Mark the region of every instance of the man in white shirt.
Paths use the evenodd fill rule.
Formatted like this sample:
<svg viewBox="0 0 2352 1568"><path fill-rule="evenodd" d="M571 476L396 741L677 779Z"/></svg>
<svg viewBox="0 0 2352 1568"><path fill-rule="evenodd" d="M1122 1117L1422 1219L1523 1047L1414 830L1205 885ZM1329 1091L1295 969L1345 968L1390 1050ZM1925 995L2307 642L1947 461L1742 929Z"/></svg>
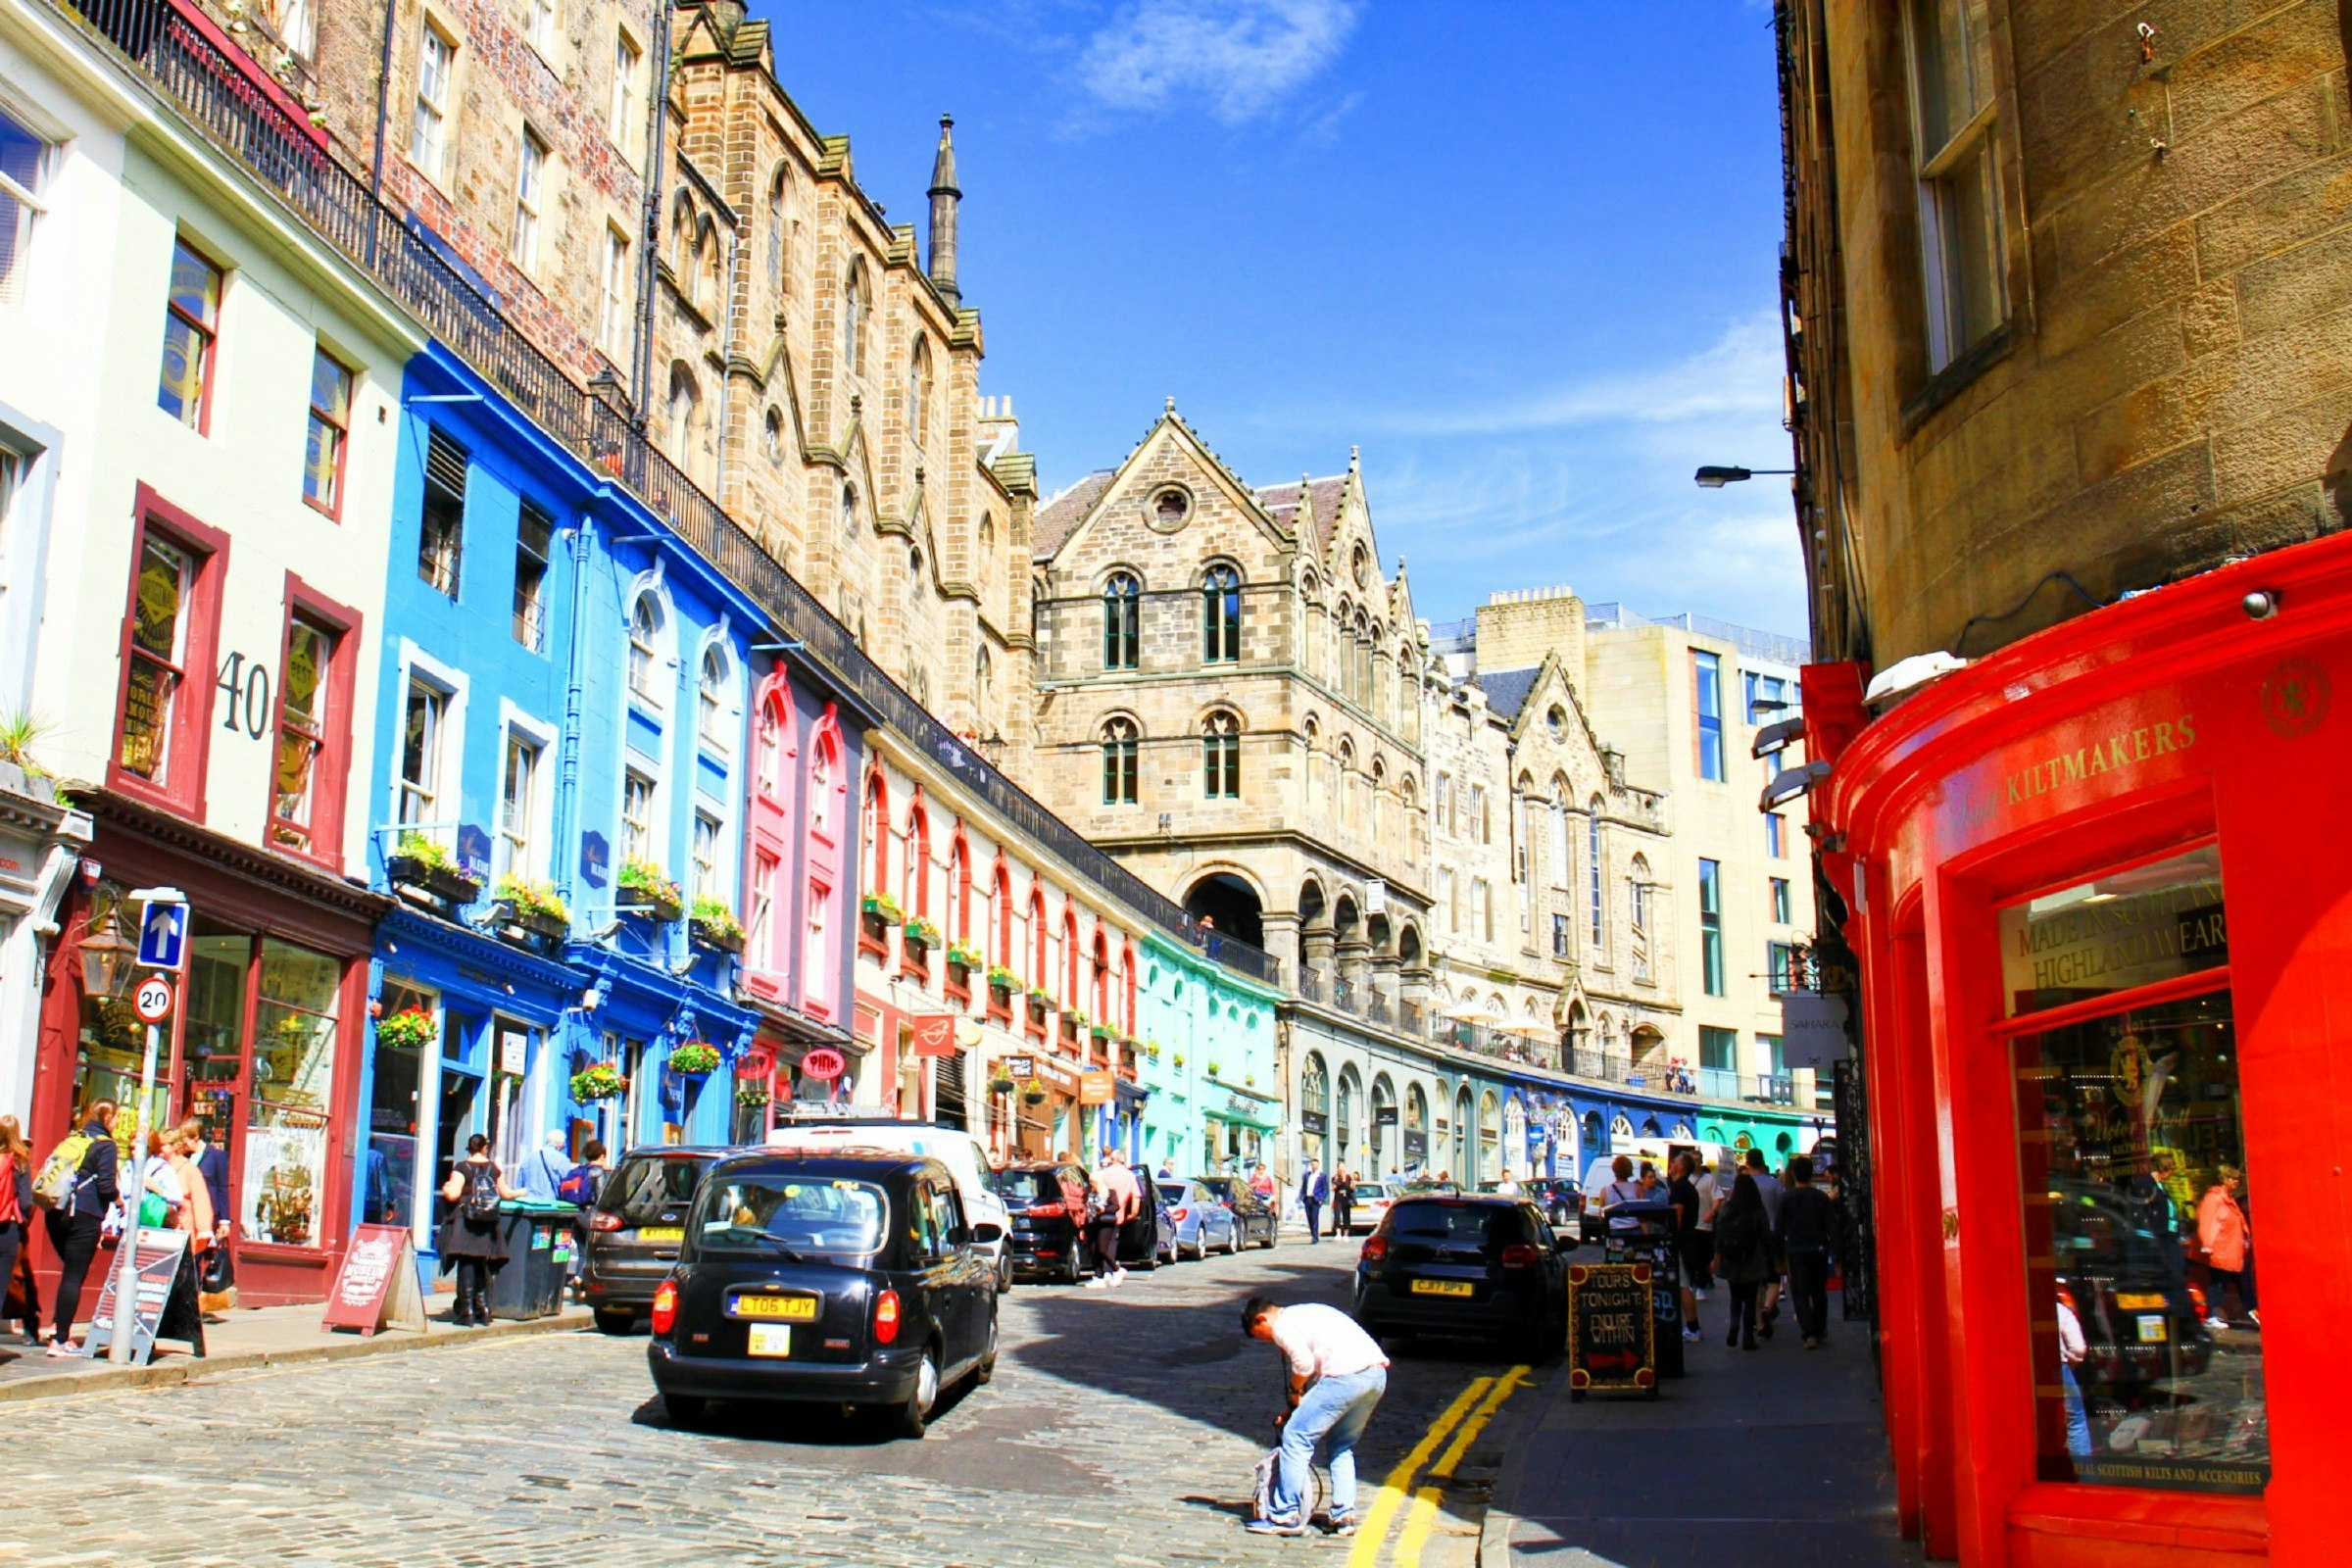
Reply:
<svg viewBox="0 0 2352 1568"><path fill-rule="evenodd" d="M1327 1304L1303 1303L1286 1307L1265 1297L1251 1297L1243 1308L1243 1326L1249 1338L1273 1342L1287 1359L1289 1411L1276 1422L1282 1434L1270 1507L1246 1527L1253 1534L1304 1535L1308 1527L1303 1502L1316 1445L1324 1445L1332 1481L1327 1526L1335 1536L1354 1534L1355 1467L1353 1449L1386 1390L1389 1361L1376 1341L1346 1313Z"/></svg>

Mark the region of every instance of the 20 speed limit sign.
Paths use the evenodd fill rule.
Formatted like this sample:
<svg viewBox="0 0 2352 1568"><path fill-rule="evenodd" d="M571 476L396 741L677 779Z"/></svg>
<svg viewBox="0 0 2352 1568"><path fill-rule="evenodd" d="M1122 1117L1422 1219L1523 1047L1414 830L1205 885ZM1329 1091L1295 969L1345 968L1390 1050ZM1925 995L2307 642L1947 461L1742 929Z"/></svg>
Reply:
<svg viewBox="0 0 2352 1568"><path fill-rule="evenodd" d="M169 980L159 975L151 975L141 982L135 991L133 1000L136 1015L143 1023L160 1024L171 1014L174 992Z"/></svg>

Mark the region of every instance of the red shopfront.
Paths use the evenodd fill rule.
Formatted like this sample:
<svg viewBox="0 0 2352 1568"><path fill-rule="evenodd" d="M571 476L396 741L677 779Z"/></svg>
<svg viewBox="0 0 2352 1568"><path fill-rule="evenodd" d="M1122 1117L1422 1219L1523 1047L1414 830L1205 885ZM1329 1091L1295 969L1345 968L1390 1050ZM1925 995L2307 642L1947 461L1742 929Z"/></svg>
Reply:
<svg viewBox="0 0 2352 1568"><path fill-rule="evenodd" d="M2323 1562L2339 1554L2335 1425L2352 1361L2337 1300L2352 1253L2352 1071L2337 1031L2352 1014L2352 535L2253 560L2089 613L1988 656L1869 723L1851 665L1806 671L1808 743L1835 767L1813 800L1827 880L1849 902L1847 934L1862 961L1886 1398L1903 1525L1936 1556L2013 1568ZM2276 614L2249 616L2251 593L2272 594Z"/></svg>
<svg viewBox="0 0 2352 1568"><path fill-rule="evenodd" d="M386 900L294 861L219 835L103 791L89 802L98 829L85 860L97 862L96 878L79 881L60 917L62 930L46 979L32 1109L32 1142L44 1151L66 1132L72 1115L98 1099L133 1104L144 1038L123 996L92 993L85 984L84 945L105 945L110 931L130 935L134 918L112 920L129 890L170 885L186 893L191 910L189 957L159 1067L153 1117L198 1116L230 1159L229 1193L215 1204L231 1221L240 1305L255 1306L323 1299L349 1230L351 1147L367 1029L368 953ZM55 1273L43 1244L43 1274Z"/></svg>

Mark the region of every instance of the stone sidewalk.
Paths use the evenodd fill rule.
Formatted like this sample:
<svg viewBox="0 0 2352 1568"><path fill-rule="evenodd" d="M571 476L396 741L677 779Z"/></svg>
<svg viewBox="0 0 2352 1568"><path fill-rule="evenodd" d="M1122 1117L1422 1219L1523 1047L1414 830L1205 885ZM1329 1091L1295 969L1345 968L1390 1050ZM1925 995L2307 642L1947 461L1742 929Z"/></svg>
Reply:
<svg viewBox="0 0 2352 1568"><path fill-rule="evenodd" d="M167 1341L150 1366L116 1366L102 1358L54 1358L14 1335L0 1348L0 1403L118 1390L169 1386L221 1374L474 1343L489 1340L583 1328L591 1318L585 1307L568 1306L553 1316L532 1320L497 1321L483 1328L455 1328L436 1315L447 1310L448 1297L431 1298L432 1316L425 1334L390 1328L368 1338L351 1331L325 1331L320 1326L323 1307L318 1303L229 1311L206 1327L208 1355L199 1360Z"/></svg>
<svg viewBox="0 0 2352 1568"><path fill-rule="evenodd" d="M1840 1322L1833 1296L1829 1347L1806 1352L1785 1309L1774 1339L1750 1353L1723 1345L1728 1293L1718 1289L1700 1310L1711 1334L1686 1348L1687 1376L1666 1382L1657 1400L1595 1396L1572 1402L1563 1371L1545 1380L1542 1399L1520 1414L1483 1529L1481 1568L1678 1568L1695 1562L1737 1562L1744 1568L1879 1568L1922 1562L1918 1548L1898 1537L1880 1397L1862 1324Z"/></svg>

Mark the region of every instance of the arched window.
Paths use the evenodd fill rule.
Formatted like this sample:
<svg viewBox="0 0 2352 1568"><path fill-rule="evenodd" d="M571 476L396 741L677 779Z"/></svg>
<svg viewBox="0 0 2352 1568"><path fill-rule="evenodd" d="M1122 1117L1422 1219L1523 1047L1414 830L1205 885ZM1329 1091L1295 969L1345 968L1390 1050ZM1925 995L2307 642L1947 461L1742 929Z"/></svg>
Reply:
<svg viewBox="0 0 2352 1568"><path fill-rule="evenodd" d="M1594 795L1589 803L1588 825L1590 939L1596 953L1603 951L1605 928L1604 917L1601 820L1603 806L1600 796Z"/></svg>
<svg viewBox="0 0 2352 1568"><path fill-rule="evenodd" d="M1633 930L1638 934L1645 934L1648 928L1649 899L1652 882L1650 868L1645 857L1638 854L1633 859L1629 879L1629 912Z"/></svg>
<svg viewBox="0 0 2352 1568"><path fill-rule="evenodd" d="M772 464L781 466L785 457L784 434L784 418L779 409L771 407L766 410L763 422L763 449Z"/></svg>
<svg viewBox="0 0 2352 1568"><path fill-rule="evenodd" d="M844 537L854 537L858 531L858 498L855 484L845 483L841 488L839 514L841 530Z"/></svg>
<svg viewBox="0 0 2352 1568"><path fill-rule="evenodd" d="M853 263L845 277L842 290L841 336L839 350L844 372L851 375L862 374L863 368L862 354L865 331L867 303L865 275L862 261Z"/></svg>
<svg viewBox="0 0 2352 1568"><path fill-rule="evenodd" d="M1318 724L1310 714L1302 724L1302 737L1305 756L1303 765L1306 807L1310 812L1320 808L1322 792L1319 765L1315 755L1319 737Z"/></svg>
<svg viewBox="0 0 2352 1568"><path fill-rule="evenodd" d="M780 294L785 289L788 176L785 169L779 168L771 181L767 202L766 269L769 286Z"/></svg>
<svg viewBox="0 0 2352 1568"><path fill-rule="evenodd" d="M1033 886L1029 902L1029 932L1031 951L1027 982L1033 987L1043 989L1050 979L1049 932L1046 903L1043 892Z"/></svg>
<svg viewBox="0 0 2352 1568"><path fill-rule="evenodd" d="M969 941L971 890L972 882L967 842L959 826L952 843L946 878L947 910L944 931L950 941L961 943Z"/></svg>
<svg viewBox="0 0 2352 1568"><path fill-rule="evenodd" d="M1405 856L1408 864L1417 864L1421 823L1418 811L1417 791L1414 778L1408 773L1400 780L1399 799L1405 834Z"/></svg>
<svg viewBox="0 0 2352 1568"><path fill-rule="evenodd" d="M933 393L933 382L931 361L926 339L917 337L910 353L906 396L907 404L906 418L910 441L918 448L927 440L929 411Z"/></svg>
<svg viewBox="0 0 2352 1568"><path fill-rule="evenodd" d="M1139 730L1133 719L1117 715L1106 722L1102 730L1102 799L1104 805L1135 805L1138 799L1139 754Z"/></svg>
<svg viewBox="0 0 2352 1568"><path fill-rule="evenodd" d="M982 721L993 710L995 702L993 663L993 654L985 643L976 649L974 661L974 701Z"/></svg>
<svg viewBox="0 0 2352 1568"><path fill-rule="evenodd" d="M640 594L632 608L629 636L628 684L632 697L650 706L662 707L660 649L662 626L662 612L657 595L648 590Z"/></svg>
<svg viewBox="0 0 2352 1568"><path fill-rule="evenodd" d="M732 750L726 724L728 688L730 681L729 660L723 647L715 641L705 647L698 678L698 735L703 744L721 753Z"/></svg>
<svg viewBox="0 0 2352 1568"><path fill-rule="evenodd" d="M1564 795L1559 786L1555 785L1553 795L1547 806L1547 840L1546 847L1550 886L1564 890L1570 885L1569 850L1569 814Z"/></svg>
<svg viewBox="0 0 2352 1568"><path fill-rule="evenodd" d="M1131 1037L1135 1035L1137 1028L1137 958L1133 941L1123 938L1121 947L1122 1004L1123 1032Z"/></svg>
<svg viewBox="0 0 2352 1568"><path fill-rule="evenodd" d="M695 453L700 444L700 416L702 401L697 379L689 367L682 361L673 363L670 374L667 414L668 455L681 469L691 470Z"/></svg>
<svg viewBox="0 0 2352 1568"><path fill-rule="evenodd" d="M707 317L714 315L720 302L721 289L719 244L715 225L706 219L698 224L695 245L695 270L692 286L695 303Z"/></svg>
<svg viewBox="0 0 2352 1568"><path fill-rule="evenodd" d="M893 834L890 826L887 786L881 771L877 770L869 776L862 821L862 841L870 856L870 890L876 897L889 897L892 868L890 851Z"/></svg>
<svg viewBox="0 0 2352 1568"><path fill-rule="evenodd" d="M770 797L781 798L782 757L785 722L781 698L771 693L760 706L756 734L755 775L759 789Z"/></svg>
<svg viewBox="0 0 2352 1568"><path fill-rule="evenodd" d="M1065 903L1062 926L1062 947L1064 962L1064 979L1063 1000L1066 1006L1079 1007L1082 992L1080 975L1081 957L1077 915Z"/></svg>
<svg viewBox="0 0 2352 1568"><path fill-rule="evenodd" d="M1109 952L1105 935L1098 925L1094 935L1091 964L1092 998L1090 1004L1090 1014L1093 1021L1107 1026L1113 1025L1111 1003Z"/></svg>
<svg viewBox="0 0 2352 1568"><path fill-rule="evenodd" d="M1385 762L1380 759L1375 757L1370 773L1369 806L1369 823L1372 837L1375 842L1380 842L1384 824Z"/></svg>
<svg viewBox="0 0 2352 1568"><path fill-rule="evenodd" d="M1203 578L1203 661L1210 663L1238 662L1241 656L1241 575L1231 564L1219 564L1209 567Z"/></svg>
<svg viewBox="0 0 2352 1568"><path fill-rule="evenodd" d="M990 961L995 966L1009 968L1012 961L1012 908L1010 873L1000 852L991 882Z"/></svg>
<svg viewBox="0 0 2352 1568"><path fill-rule="evenodd" d="M839 768L839 760L830 733L820 732L811 751L808 808L810 828L815 833L830 840L834 832L833 807L835 792L834 778Z"/></svg>
<svg viewBox="0 0 2352 1568"><path fill-rule="evenodd" d="M927 813L919 799L910 804L905 846L904 905L908 916L927 916L929 906L929 838Z"/></svg>
<svg viewBox="0 0 2352 1568"><path fill-rule="evenodd" d="M1103 637L1103 665L1106 670L1138 668L1140 645L1140 580L1131 573L1120 571L1111 574L1102 588Z"/></svg>
<svg viewBox="0 0 2352 1568"><path fill-rule="evenodd" d="M1241 792L1240 762L1241 759L1240 727L1238 718L1230 712L1220 711L1209 714L1203 723L1202 758L1204 799L1239 799Z"/></svg>
<svg viewBox="0 0 2352 1568"><path fill-rule="evenodd" d="M687 191L681 189L673 204L670 262L673 273L690 286L693 275L694 242L696 231L696 217L692 200Z"/></svg>
<svg viewBox="0 0 2352 1568"><path fill-rule="evenodd" d="M1344 738L1338 747L1337 798L1338 817L1343 827L1351 824L1353 819L1355 783L1354 772L1354 756L1351 743Z"/></svg>

